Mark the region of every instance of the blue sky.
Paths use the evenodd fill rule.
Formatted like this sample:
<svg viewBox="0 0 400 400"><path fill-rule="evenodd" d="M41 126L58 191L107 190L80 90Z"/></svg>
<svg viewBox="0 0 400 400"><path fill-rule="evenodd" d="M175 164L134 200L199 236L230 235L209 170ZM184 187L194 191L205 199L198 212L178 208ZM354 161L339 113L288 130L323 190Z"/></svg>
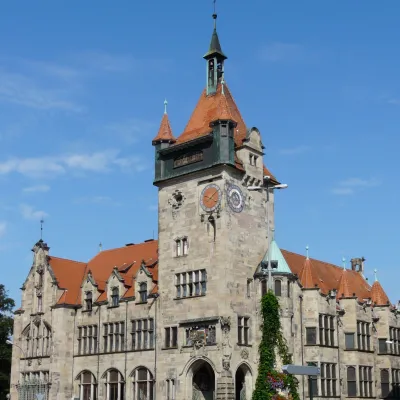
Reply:
<svg viewBox="0 0 400 400"><path fill-rule="evenodd" d="M164 97L168 99L169 114L175 135L182 131L205 83L205 68L202 56L207 49L212 31L212 1L121 1L113 4L103 0L76 3L65 1L42 1L32 2L3 2L0 19L0 253L1 281L19 303L19 289L33 260L30 250L40 236L40 218L45 217L44 235L53 255L86 261L96 254L100 241L106 249L157 236L157 190L153 186L153 151L151 140L156 133L162 116ZM218 0L218 29L223 49L229 58L226 64L226 79L248 126L257 126L262 132L268 167L290 188L277 194L276 208L277 240L282 248L302 253L309 244L312 257L339 264L342 258L366 257L366 277L372 282L374 268L393 303L399 299L397 244L399 219L398 154L400 143L400 70L398 17L400 4L397 0L386 0L385 7L373 0L297 2Z"/></svg>

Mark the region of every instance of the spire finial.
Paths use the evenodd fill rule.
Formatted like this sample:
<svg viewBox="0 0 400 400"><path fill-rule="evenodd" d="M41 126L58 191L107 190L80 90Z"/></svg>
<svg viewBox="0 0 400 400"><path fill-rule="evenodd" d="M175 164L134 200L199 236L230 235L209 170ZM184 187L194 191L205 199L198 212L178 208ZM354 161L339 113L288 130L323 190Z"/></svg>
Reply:
<svg viewBox="0 0 400 400"><path fill-rule="evenodd" d="M377 274L378 270L377 272L377 269L374 269L374 275L375 281L378 281Z"/></svg>
<svg viewBox="0 0 400 400"><path fill-rule="evenodd" d="M102 244L100 241L99 246L99 252L103 251L102 250Z"/></svg>
<svg viewBox="0 0 400 400"><path fill-rule="evenodd" d="M216 29L216 22L217 18L216 7L216 0L213 0L213 7L214 11L212 16L214 20L214 29Z"/></svg>
<svg viewBox="0 0 400 400"><path fill-rule="evenodd" d="M164 103L164 114L167 114L167 108L168 102L165 98Z"/></svg>
<svg viewBox="0 0 400 400"><path fill-rule="evenodd" d="M306 258L309 259L309 247L307 244L306 249Z"/></svg>
<svg viewBox="0 0 400 400"><path fill-rule="evenodd" d="M271 230L271 240L274 241L275 239L275 230L273 227Z"/></svg>
<svg viewBox="0 0 400 400"><path fill-rule="evenodd" d="M224 89L225 81L223 77L222 76L221 85L221 94L224 95L225 93L224 94Z"/></svg>
<svg viewBox="0 0 400 400"><path fill-rule="evenodd" d="M346 258L344 257L342 257L342 260L343 270L346 270Z"/></svg>
<svg viewBox="0 0 400 400"><path fill-rule="evenodd" d="M43 237L43 226L44 222L43 217L40 221L40 232L41 230L40 234L40 238L42 241Z"/></svg>

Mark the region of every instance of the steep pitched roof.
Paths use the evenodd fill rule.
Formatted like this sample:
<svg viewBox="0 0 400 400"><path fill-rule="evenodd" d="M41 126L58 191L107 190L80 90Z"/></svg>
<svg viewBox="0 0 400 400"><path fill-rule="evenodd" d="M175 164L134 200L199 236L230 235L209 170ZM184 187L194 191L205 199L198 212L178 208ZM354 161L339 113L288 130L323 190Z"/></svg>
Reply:
<svg viewBox="0 0 400 400"><path fill-rule="evenodd" d="M310 261L306 263L306 257L286 250L282 250L282 253L286 260L292 272L298 275L300 282L304 287L313 285L317 285L320 289L322 293L326 294L333 289L338 290L340 281L343 271L341 267L315 259L310 259ZM361 301L371 297L371 287L359 272L347 270L347 278L350 291L353 294Z"/></svg>
<svg viewBox="0 0 400 400"><path fill-rule="evenodd" d="M134 293L133 280L143 260L145 266L152 278L154 285L150 290L153 292L158 280L158 243L155 239L143 243L102 251L95 256L87 263L73 261L51 256L48 259L57 281L59 289L64 289L64 292L56 304L61 305L65 304L72 305L77 305L81 304L81 286L89 271L98 288L101 293L97 301L102 301L108 299L105 292L106 282L115 267L117 267L119 275L123 278L126 291L122 296L124 298L133 297Z"/></svg>
<svg viewBox="0 0 400 400"><path fill-rule="evenodd" d="M275 240L274 238L271 242L270 246L270 250L269 252L267 251L264 256L262 261L261 262L263 268L267 268L268 262L268 257L270 257L271 262L277 262L277 268L272 271L275 274L291 274L291 271L285 259L282 254L280 249Z"/></svg>
<svg viewBox="0 0 400 400"><path fill-rule="evenodd" d="M237 123L235 130L235 142L236 146L241 146L244 138L246 137L246 126L237 106L226 83L224 85L223 92L221 83L218 83L216 94L208 95L204 89L192 114L183 132L177 139L177 143L184 143L211 133L212 129L209 123L219 120L231 120Z"/></svg>
<svg viewBox="0 0 400 400"><path fill-rule="evenodd" d="M80 303L81 299L81 290L80 290L82 282L86 273L86 265L85 263L57 257L49 256L48 258L48 262L54 274L58 284L58 288L64 290L64 291L57 304L75 304Z"/></svg>
<svg viewBox="0 0 400 400"><path fill-rule="evenodd" d="M176 140L172 132L172 130L168 116L169 115L165 112L163 115L158 133L152 142L154 144L162 142L175 143Z"/></svg>
<svg viewBox="0 0 400 400"><path fill-rule="evenodd" d="M372 286L371 293L371 297L372 303L378 306L380 306L389 305L390 303L389 299L381 285L377 279L373 284Z"/></svg>
<svg viewBox="0 0 400 400"><path fill-rule="evenodd" d="M339 281L339 285L337 291L337 299L344 298L350 298L354 297L353 295L354 291L351 290L351 288L348 277L348 271L344 268L343 271Z"/></svg>

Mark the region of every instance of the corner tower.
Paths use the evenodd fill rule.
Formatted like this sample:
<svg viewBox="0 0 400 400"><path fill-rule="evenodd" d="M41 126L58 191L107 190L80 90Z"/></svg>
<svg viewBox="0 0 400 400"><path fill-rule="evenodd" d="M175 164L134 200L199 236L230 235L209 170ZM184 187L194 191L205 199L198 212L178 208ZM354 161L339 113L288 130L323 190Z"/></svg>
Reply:
<svg viewBox="0 0 400 400"><path fill-rule="evenodd" d="M157 330L161 341L159 351L166 353L158 362L158 382L165 380L162 374L168 374L170 380L178 380L176 399L193 398L193 391L200 386L207 386L217 399L234 398L232 375L245 357L251 365L257 354L256 344L259 323L254 316L254 310L259 304L260 290L258 281L254 281L254 273L267 248L265 192L249 192L248 185L263 185L263 175L269 175L272 182L277 181L263 165L263 146L258 128L248 129L225 81L224 65L227 58L222 51L216 28L214 14L214 28L209 49L205 56L207 71L205 86L185 128L175 139L164 115L159 134L154 138L156 168L154 183L158 188L159 277L160 309ZM251 391L250 376L242 371L248 382L247 388ZM195 381L201 377L208 377L207 384ZM178 370L176 366L186 365L186 371ZM268 216L273 221L272 205ZM244 332L239 338L238 329ZM251 339L255 345L249 348ZM268 198L273 201L273 193Z"/></svg>

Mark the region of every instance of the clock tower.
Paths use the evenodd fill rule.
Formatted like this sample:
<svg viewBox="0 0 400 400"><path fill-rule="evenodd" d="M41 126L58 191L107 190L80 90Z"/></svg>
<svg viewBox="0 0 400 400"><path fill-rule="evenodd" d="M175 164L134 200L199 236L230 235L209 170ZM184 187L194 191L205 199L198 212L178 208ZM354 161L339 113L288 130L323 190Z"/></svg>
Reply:
<svg viewBox="0 0 400 400"><path fill-rule="evenodd" d="M257 347L249 347L250 336L236 337L242 323L243 331L251 332L252 339L257 340L259 322L254 316L260 300L260 282L254 279L256 268L266 251L266 197L264 192L249 192L248 185L263 185L263 176L268 175L273 183L278 182L263 164L264 148L259 130L255 127L247 128L224 78L224 64L227 57L222 51L216 28L216 17L214 13L214 28L209 49L205 56L207 71L206 85L190 118L182 133L175 138L165 109L158 134L152 141L155 148L155 184L159 189L158 195L159 291L160 296L157 333L162 338L158 351L166 353L158 362L158 374L167 371L179 381L180 389L175 399L193 398L193 391L198 390L200 376L208 376L207 387L219 398L234 399L233 376L241 354L252 364L257 356ZM273 228L273 208L270 204L270 223ZM175 369L175 365L186 365L183 369ZM272 205L273 193L268 197ZM180 351L173 351L172 347L177 346Z"/></svg>

